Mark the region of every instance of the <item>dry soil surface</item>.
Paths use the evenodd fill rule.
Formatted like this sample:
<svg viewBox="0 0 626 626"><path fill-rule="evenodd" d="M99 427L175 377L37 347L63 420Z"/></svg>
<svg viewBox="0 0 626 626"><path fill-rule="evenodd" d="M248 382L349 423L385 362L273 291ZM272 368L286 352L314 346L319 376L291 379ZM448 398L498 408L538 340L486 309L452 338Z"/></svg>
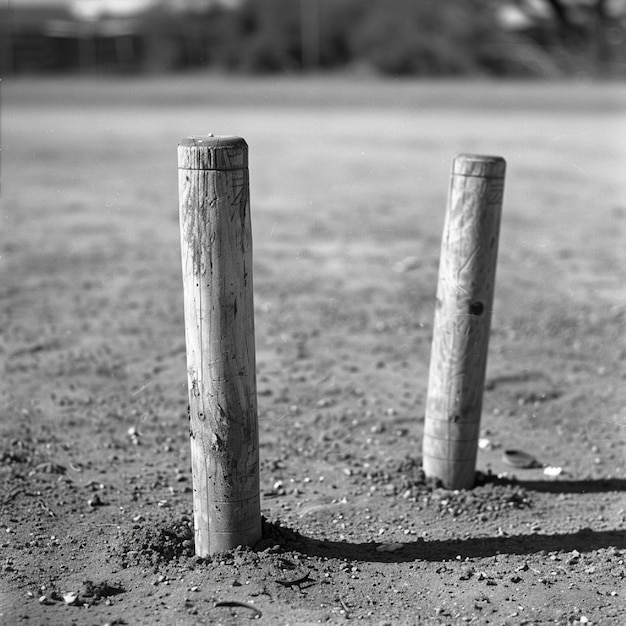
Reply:
<svg viewBox="0 0 626 626"><path fill-rule="evenodd" d="M626 624L626 236L624 87L609 85L403 83L344 79L253 81L200 76L168 79L8 81L3 87L3 190L0 244L0 435L0 623L10 625L263 624L357 623L372 624ZM206 560L194 557L185 357L177 214L176 143L187 134L242 134L250 144L262 505L265 537L259 544ZM476 487L466 491L447 491L423 476L420 457L439 250L450 161L457 152L496 153L508 158L508 171ZM513 468L502 455L509 449L525 451L538 461L532 468Z"/></svg>

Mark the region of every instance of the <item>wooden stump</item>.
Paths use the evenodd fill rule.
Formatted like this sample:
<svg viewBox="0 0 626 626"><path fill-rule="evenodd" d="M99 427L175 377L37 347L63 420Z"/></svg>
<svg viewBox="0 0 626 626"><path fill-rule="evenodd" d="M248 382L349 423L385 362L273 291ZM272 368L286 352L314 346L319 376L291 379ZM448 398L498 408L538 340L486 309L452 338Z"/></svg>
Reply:
<svg viewBox="0 0 626 626"><path fill-rule="evenodd" d="M252 267L252 244L249 205L249 182L246 141L238 137L201 136L184 139L178 147L180 223L190 415L190 430L196 555L203 557L226 551L240 545L252 545L261 538L258 425L256 386Z"/></svg>
<svg viewBox="0 0 626 626"><path fill-rule="evenodd" d="M454 159L441 251L423 441L423 465L426 476L440 479L445 487L451 489L472 488L474 482L493 299L498 243L506 164L503 158L475 155L459 155Z"/></svg>

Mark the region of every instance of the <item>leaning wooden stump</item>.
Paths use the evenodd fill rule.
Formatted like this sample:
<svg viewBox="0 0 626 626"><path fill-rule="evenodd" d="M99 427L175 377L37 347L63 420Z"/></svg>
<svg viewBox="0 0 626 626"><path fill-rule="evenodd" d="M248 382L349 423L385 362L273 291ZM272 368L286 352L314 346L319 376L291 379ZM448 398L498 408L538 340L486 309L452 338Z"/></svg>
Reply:
<svg viewBox="0 0 626 626"><path fill-rule="evenodd" d="M178 147L179 197L184 305L190 415L190 432L196 555L204 557L229 550L239 545L252 545L261 538L258 425L256 385L252 268L252 244L249 205L249 185L247 143L240 137L197 136L182 140Z"/></svg>
<svg viewBox="0 0 626 626"><path fill-rule="evenodd" d="M441 250L423 442L423 466L426 476L439 479L448 489L466 489L474 486L476 461L494 290L497 254L506 164L503 158L477 155L458 155L454 161Z"/></svg>

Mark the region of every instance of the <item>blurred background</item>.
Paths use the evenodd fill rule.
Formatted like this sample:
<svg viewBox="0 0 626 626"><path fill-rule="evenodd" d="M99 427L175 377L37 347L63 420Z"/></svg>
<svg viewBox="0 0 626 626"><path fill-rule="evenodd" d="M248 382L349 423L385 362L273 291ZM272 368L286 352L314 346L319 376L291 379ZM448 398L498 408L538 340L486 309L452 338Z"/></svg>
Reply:
<svg viewBox="0 0 626 626"><path fill-rule="evenodd" d="M550 77L622 77L626 75L626 0L366 0L2 0L0 7L0 72L3 76L49 73L160 73L200 68L246 73L292 73L337 70L394 75Z"/></svg>

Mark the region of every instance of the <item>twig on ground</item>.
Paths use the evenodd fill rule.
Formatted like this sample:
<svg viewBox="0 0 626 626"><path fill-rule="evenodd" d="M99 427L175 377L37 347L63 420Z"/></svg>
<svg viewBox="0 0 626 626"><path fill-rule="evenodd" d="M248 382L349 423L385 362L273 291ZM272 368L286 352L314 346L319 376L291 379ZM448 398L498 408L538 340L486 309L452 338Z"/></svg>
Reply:
<svg viewBox="0 0 626 626"><path fill-rule="evenodd" d="M244 602L236 601L217 601L214 606L217 607L243 608L249 609L255 613L255 617L259 618L262 616L262 612L256 607L250 604Z"/></svg>
<svg viewBox="0 0 626 626"><path fill-rule="evenodd" d="M291 580L276 580L275 582L283 586L288 587L299 586L307 582L314 583L314 582L310 577L310 572L307 572L304 576Z"/></svg>

